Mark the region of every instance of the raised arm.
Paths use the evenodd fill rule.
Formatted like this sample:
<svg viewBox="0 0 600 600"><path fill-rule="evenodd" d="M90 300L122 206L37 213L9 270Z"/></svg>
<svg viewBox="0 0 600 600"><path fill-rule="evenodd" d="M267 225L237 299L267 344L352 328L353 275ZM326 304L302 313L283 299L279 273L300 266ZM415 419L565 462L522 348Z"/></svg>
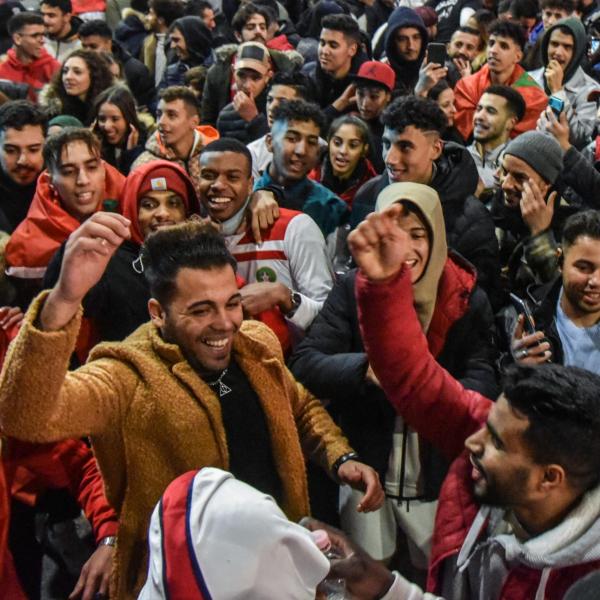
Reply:
<svg viewBox="0 0 600 600"><path fill-rule="evenodd" d="M403 267L408 248L407 234L397 225L397 219L402 209L400 205L394 205L383 213L370 215L348 238L350 248L361 271L357 277L357 297L361 329L370 362L389 400L408 425L441 450L447 458L454 459L463 449L464 440L484 422L492 402L478 393L466 390L439 365L431 355L413 305L413 297L409 271Z"/></svg>
<svg viewBox="0 0 600 600"><path fill-rule="evenodd" d="M71 235L67 245L59 279L55 287L49 292L44 292L32 303L21 328L8 353L0 381L0 425L4 433L27 441L46 442L99 433L109 426L117 411L116 403L121 394L125 379L118 370L127 368L116 361L95 361L72 373L68 373L69 358L75 346L80 320L80 304L87 291L100 279L109 260L120 243L129 236L129 221L118 214L97 213Z"/></svg>

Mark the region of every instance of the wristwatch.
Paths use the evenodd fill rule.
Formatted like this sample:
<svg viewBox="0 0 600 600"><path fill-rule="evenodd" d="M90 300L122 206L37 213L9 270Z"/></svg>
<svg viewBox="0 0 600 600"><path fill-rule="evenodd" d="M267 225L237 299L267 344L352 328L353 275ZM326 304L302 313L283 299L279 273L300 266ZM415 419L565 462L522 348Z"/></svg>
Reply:
<svg viewBox="0 0 600 600"><path fill-rule="evenodd" d="M112 546L112 547L116 546L117 537L115 536L107 536L103 538L98 542L98 547L103 546Z"/></svg>
<svg viewBox="0 0 600 600"><path fill-rule="evenodd" d="M294 291L290 287L290 297L292 306L291 310L284 315L289 318L293 317L296 312L300 306L302 301L302 296L298 293Z"/></svg>

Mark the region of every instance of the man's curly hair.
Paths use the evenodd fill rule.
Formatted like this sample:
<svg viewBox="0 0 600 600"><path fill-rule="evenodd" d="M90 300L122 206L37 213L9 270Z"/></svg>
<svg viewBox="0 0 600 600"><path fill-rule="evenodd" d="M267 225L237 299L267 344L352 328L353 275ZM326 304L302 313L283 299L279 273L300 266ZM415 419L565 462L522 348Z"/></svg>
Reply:
<svg viewBox="0 0 600 600"><path fill-rule="evenodd" d="M403 132L405 128L411 126L423 131L436 131L441 134L447 126L447 120L444 113L435 101L414 96L405 96L395 99L382 113L381 120L384 126L399 133Z"/></svg>
<svg viewBox="0 0 600 600"><path fill-rule="evenodd" d="M317 104L298 99L286 101L280 102L273 110L272 115L273 123L280 121L298 121L303 122L312 121L318 126L321 133L325 126L325 120L321 109Z"/></svg>

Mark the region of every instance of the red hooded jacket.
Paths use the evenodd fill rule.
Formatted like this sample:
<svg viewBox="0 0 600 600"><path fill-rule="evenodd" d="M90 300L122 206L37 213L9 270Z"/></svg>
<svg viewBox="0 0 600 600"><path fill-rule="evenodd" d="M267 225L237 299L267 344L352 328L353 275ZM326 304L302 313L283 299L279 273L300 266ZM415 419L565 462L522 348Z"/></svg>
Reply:
<svg viewBox="0 0 600 600"><path fill-rule="evenodd" d="M7 59L0 66L0 79L7 79L15 82L28 84L30 86L28 97L31 101L35 102L38 94L42 87L51 80L52 76L60 67L60 63L54 58L43 48L40 57L30 63L26 64L22 63L17 57L14 49L10 48L7 53Z"/></svg>
<svg viewBox="0 0 600 600"><path fill-rule="evenodd" d="M64 209L55 190L50 187L49 174L45 170L38 178L36 191L26 218L14 231L6 247L7 275L28 279L42 279L49 261L60 246L81 223ZM119 198L126 178L117 169L104 162L106 173L104 198ZM96 209L101 211L101 203Z"/></svg>
<svg viewBox="0 0 600 600"><path fill-rule="evenodd" d="M443 452L448 460L454 461L441 489L433 536L427 590L439 593L443 575L442 565L446 559L459 553L479 508L473 492L472 467L468 455L464 450L464 440L484 425L493 402L477 392L465 389L436 362L426 340L416 314L408 269L404 268L387 283L371 283L360 272L355 280L361 331L370 361L389 400L408 425ZM523 564L517 564L510 569L498 596L499 600L529 600L535 597L543 572L539 569L529 568ZM577 579L600 567L600 561L596 560L576 565L553 568L546 583L544 599L561 600L567 590Z"/></svg>

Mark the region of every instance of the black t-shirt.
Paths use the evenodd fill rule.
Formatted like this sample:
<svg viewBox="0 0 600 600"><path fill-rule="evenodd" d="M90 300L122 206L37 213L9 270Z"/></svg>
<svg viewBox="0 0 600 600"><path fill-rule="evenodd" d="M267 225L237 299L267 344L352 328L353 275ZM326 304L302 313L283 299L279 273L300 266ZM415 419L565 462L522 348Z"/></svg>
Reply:
<svg viewBox="0 0 600 600"><path fill-rule="evenodd" d="M227 440L230 463L230 472L238 479L272 496L279 503L282 499L282 488L280 479L275 466L267 421L258 397L236 361L232 360L220 383L232 390L218 398L221 404L222 418ZM210 386L218 397L220 385L217 383Z"/></svg>

